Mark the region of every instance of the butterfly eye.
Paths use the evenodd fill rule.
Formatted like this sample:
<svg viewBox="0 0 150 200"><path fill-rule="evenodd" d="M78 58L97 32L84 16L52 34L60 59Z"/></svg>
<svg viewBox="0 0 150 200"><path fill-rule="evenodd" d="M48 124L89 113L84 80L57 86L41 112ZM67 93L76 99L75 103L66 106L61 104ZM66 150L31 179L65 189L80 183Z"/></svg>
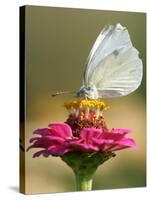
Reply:
<svg viewBox="0 0 150 200"><path fill-rule="evenodd" d="M118 56L119 52L118 50L114 50L113 53L115 56Z"/></svg>

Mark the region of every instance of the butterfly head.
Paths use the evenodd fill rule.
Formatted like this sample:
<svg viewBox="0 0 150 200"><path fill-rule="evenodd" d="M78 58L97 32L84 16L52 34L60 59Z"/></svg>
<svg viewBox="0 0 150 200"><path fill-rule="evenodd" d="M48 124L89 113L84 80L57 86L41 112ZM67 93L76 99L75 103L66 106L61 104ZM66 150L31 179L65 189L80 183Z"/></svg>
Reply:
<svg viewBox="0 0 150 200"><path fill-rule="evenodd" d="M77 97L86 97L90 99L98 99L99 98L97 88L93 85L91 86L87 86L89 87L84 86L83 85L77 93Z"/></svg>

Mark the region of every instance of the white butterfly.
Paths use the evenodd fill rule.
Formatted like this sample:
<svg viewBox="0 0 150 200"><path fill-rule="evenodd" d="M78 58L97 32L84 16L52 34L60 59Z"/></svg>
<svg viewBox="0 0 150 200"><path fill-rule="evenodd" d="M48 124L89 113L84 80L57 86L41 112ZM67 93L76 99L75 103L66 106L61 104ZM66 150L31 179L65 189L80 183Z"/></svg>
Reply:
<svg viewBox="0 0 150 200"><path fill-rule="evenodd" d="M122 96L127 95L136 90L140 85L142 80L143 72L143 67L141 59L139 57L139 52L133 46L127 29L119 24L114 25L116 26L110 25L106 26L101 32L95 42L87 59L86 65L85 65L83 81L83 85L77 94L78 97L82 96L86 96L90 99L107 98Z"/></svg>

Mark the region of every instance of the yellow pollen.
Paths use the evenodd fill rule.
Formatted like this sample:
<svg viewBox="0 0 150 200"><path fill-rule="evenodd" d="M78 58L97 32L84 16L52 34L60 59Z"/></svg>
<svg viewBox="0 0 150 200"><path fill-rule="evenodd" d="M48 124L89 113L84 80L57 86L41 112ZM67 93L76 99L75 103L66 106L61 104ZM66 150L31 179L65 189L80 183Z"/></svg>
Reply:
<svg viewBox="0 0 150 200"><path fill-rule="evenodd" d="M73 101L68 101L64 103L64 106L69 110L73 108L76 109L80 108L78 109L84 109L88 108L91 109L89 108L94 109L92 108L96 109L98 108L98 110L99 108L101 112L102 111L110 109L110 106L109 106L102 101L98 100L71 100Z"/></svg>

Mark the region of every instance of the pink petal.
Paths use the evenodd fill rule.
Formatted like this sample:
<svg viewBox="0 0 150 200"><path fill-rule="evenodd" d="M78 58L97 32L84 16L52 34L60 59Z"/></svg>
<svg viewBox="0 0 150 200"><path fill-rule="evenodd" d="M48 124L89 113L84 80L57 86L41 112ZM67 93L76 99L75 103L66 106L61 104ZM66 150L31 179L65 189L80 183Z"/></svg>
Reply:
<svg viewBox="0 0 150 200"><path fill-rule="evenodd" d="M127 129L113 129L111 130L103 131L103 134L102 132L101 138L106 139L113 139L114 141L123 139L125 135L132 132L131 130Z"/></svg>
<svg viewBox="0 0 150 200"><path fill-rule="evenodd" d="M27 150L31 149L32 148L45 148L49 147L50 144L51 146L52 141L49 140L44 137L40 138L37 139L36 137L36 141L30 146L29 146Z"/></svg>
<svg viewBox="0 0 150 200"><path fill-rule="evenodd" d="M72 131L70 127L70 126L65 123L53 123L48 125L50 132L51 130L52 135L54 135L59 136L66 139L68 138L68 139L72 137Z"/></svg>
<svg viewBox="0 0 150 200"><path fill-rule="evenodd" d="M110 146L111 145L112 145L114 141L110 139L98 139L94 138L92 139L96 142L95 143L99 144L99 150L103 152L107 151L107 150Z"/></svg>
<svg viewBox="0 0 150 200"><path fill-rule="evenodd" d="M102 133L102 129L90 128L84 128L81 130L80 137L82 138L88 143L90 143L91 139L91 138L95 137L99 137Z"/></svg>
<svg viewBox="0 0 150 200"><path fill-rule="evenodd" d="M43 150L39 151L33 154L33 158L38 157L41 155L42 155L46 157L49 155L47 150Z"/></svg>
<svg viewBox="0 0 150 200"><path fill-rule="evenodd" d="M110 148L107 148L107 151L115 151L122 150L123 149L133 147L131 148L136 147L136 145L135 141L131 138L125 138L122 140L117 142L113 142L115 143L108 147Z"/></svg>
<svg viewBox="0 0 150 200"><path fill-rule="evenodd" d="M69 141L68 146L72 147L74 149L72 150L79 151L80 150L84 152L99 151L99 150L98 146L95 145L94 147L92 144L84 143L86 142L82 139L78 139L80 140L75 140Z"/></svg>
<svg viewBox="0 0 150 200"><path fill-rule="evenodd" d="M65 139L64 141L64 138L59 137L55 136L46 136L45 138L49 140L49 142L50 140L52 144L52 142L55 143L64 143Z"/></svg>
<svg viewBox="0 0 150 200"><path fill-rule="evenodd" d="M38 134L44 136L48 134L49 134L49 129L47 128L38 128L40 129L35 129L37 130L33 131L33 134Z"/></svg>
<svg viewBox="0 0 150 200"><path fill-rule="evenodd" d="M101 144L108 143L106 144L111 144L115 141L111 139L102 139L92 138L92 140L96 143L100 145Z"/></svg>
<svg viewBox="0 0 150 200"><path fill-rule="evenodd" d="M53 145L49 147L48 150L49 154L55 155L56 156L60 156L70 151L71 151L71 149L65 146L61 145Z"/></svg>
<svg viewBox="0 0 150 200"><path fill-rule="evenodd" d="M39 140L39 137L35 137L33 138L32 138L28 141L31 143L36 141Z"/></svg>
<svg viewBox="0 0 150 200"><path fill-rule="evenodd" d="M129 134L133 132L132 130L128 129L118 128L120 129L114 129L110 130L111 133L118 134Z"/></svg>

